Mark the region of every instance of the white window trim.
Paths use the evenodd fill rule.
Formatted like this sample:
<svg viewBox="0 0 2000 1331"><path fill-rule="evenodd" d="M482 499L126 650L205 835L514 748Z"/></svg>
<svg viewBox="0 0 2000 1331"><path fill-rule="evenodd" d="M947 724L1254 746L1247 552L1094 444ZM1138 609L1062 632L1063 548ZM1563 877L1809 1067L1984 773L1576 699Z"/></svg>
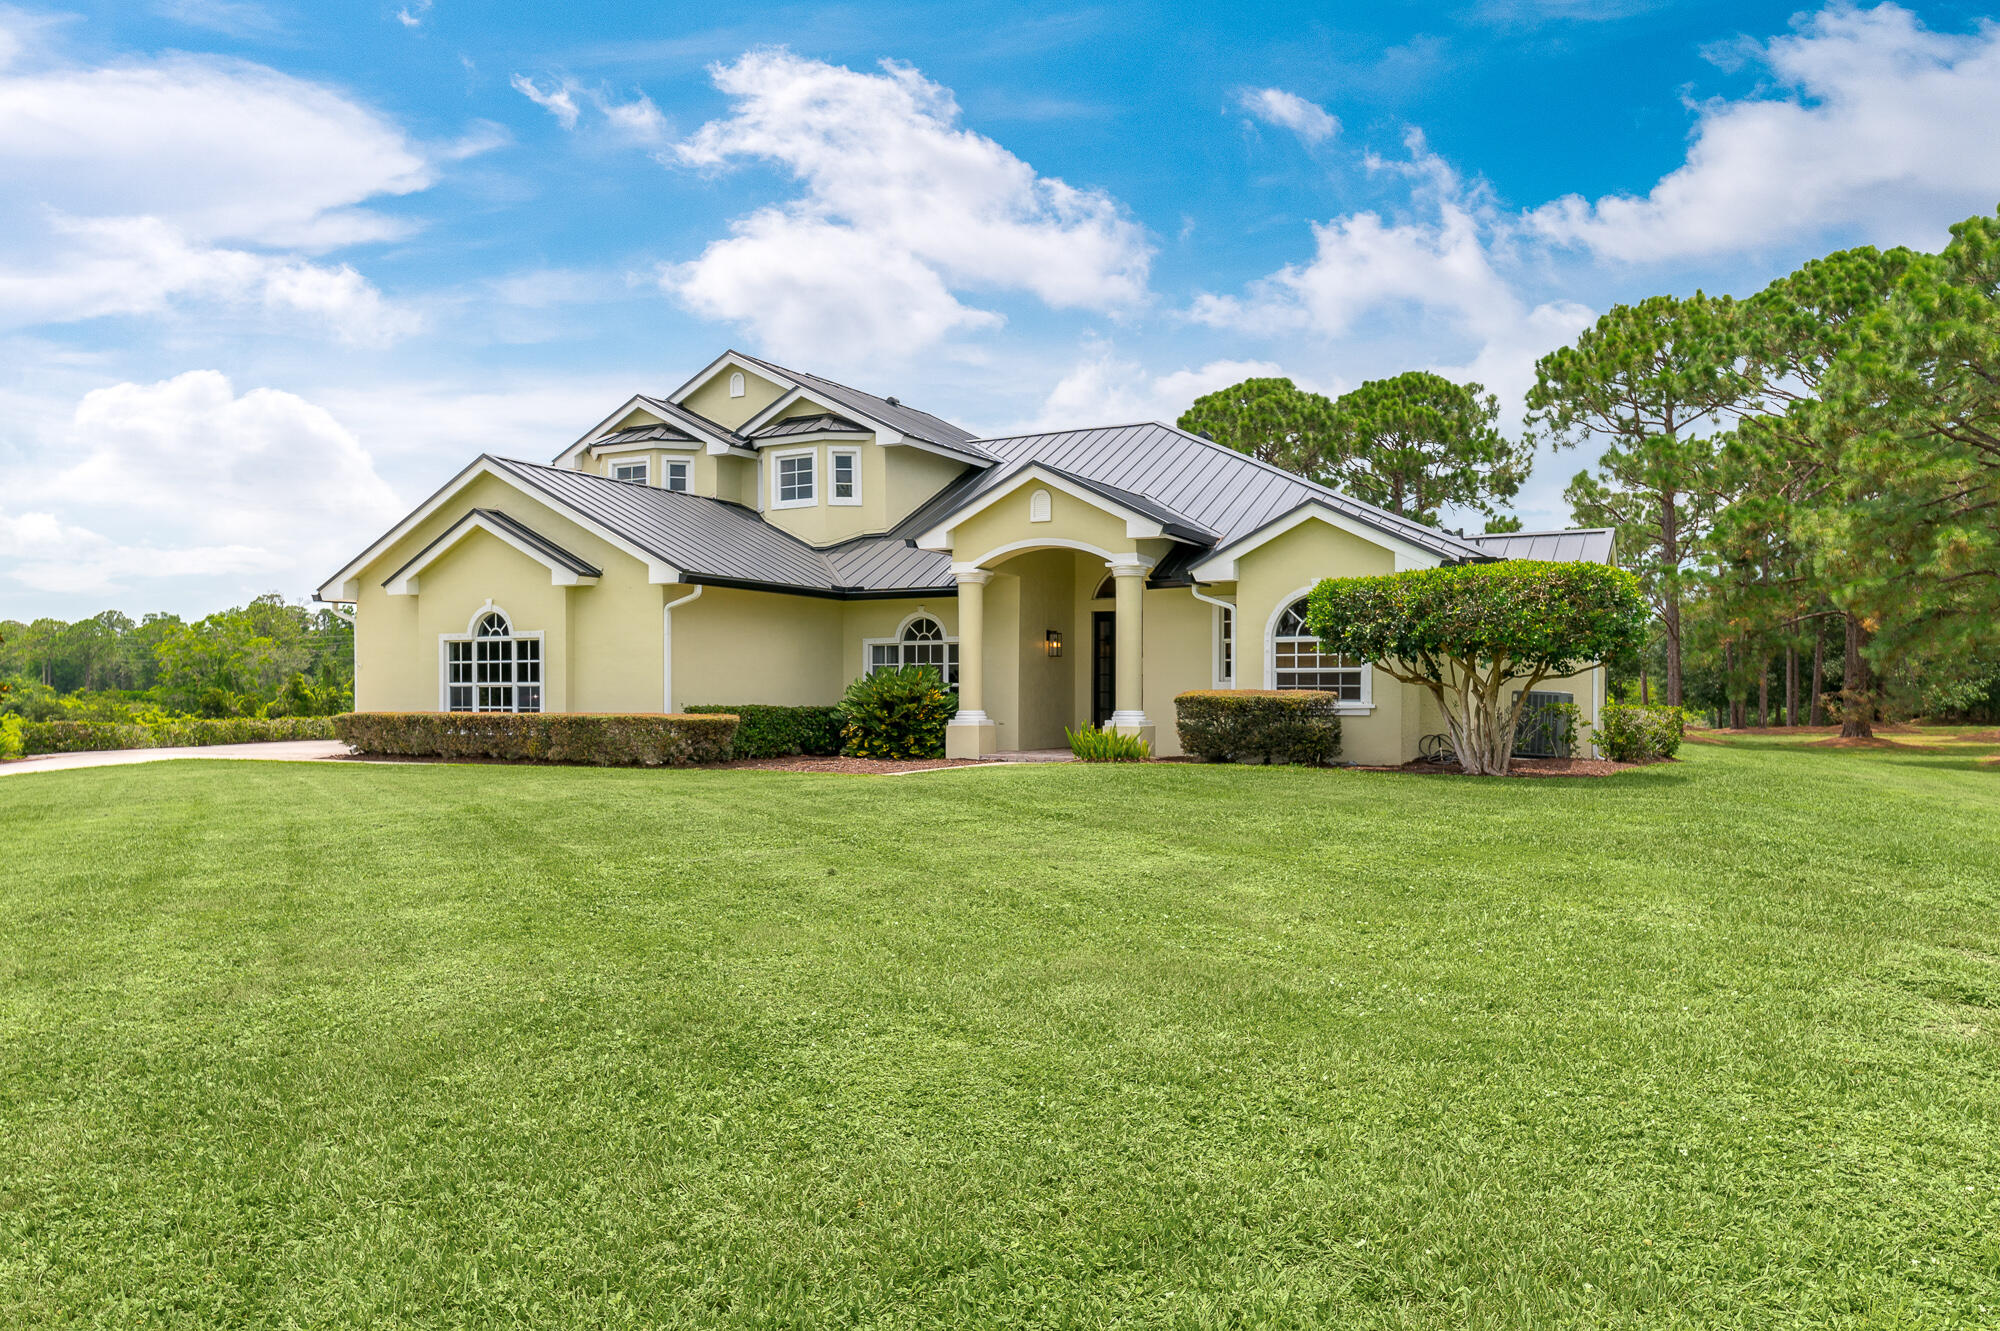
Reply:
<svg viewBox="0 0 2000 1331"><path fill-rule="evenodd" d="M449 712L449 643L476 640L478 624L489 613L498 613L507 620L510 639L534 639L541 642L539 687L542 706L533 713L481 713L492 715L519 714L540 714L548 711L549 682L549 664L544 630L521 631L517 628L515 617L489 598L470 618L465 633L440 634L438 644L439 712Z"/></svg>
<svg viewBox="0 0 2000 1331"><path fill-rule="evenodd" d="M609 473L612 479L633 483L651 485L651 458L641 458L636 461L614 460L610 463ZM636 478L618 476L620 469L629 469L636 466L641 474Z"/></svg>
<svg viewBox="0 0 2000 1331"><path fill-rule="evenodd" d="M858 447L834 447L826 450L827 464L827 504L834 506L858 506L862 504L862 450ZM836 490L836 474L835 459L845 456L852 459L853 465L852 480L853 494L846 498L839 497Z"/></svg>
<svg viewBox="0 0 2000 1331"><path fill-rule="evenodd" d="M1220 689L1234 688L1234 666L1240 655L1240 615L1232 602L1204 594L1197 586L1189 589L1195 599L1212 607L1211 644L1211 672L1214 687ZM1223 667L1224 615L1232 616L1231 650L1229 654L1230 667L1226 672Z"/></svg>
<svg viewBox="0 0 2000 1331"><path fill-rule="evenodd" d="M1277 625L1292 604L1310 595L1316 584L1309 584L1279 599L1267 620L1264 636L1264 689L1274 690L1278 687L1275 646ZM1361 662L1361 698L1357 701L1336 703L1335 712L1342 715L1367 715L1375 709L1372 693L1374 670L1372 663ZM1236 650L1241 655L1241 622L1236 625L1237 633Z"/></svg>
<svg viewBox="0 0 2000 1331"><path fill-rule="evenodd" d="M804 448L769 452L770 466L769 506L774 509L791 509L817 506L819 502L820 481L818 459L820 450L816 448ZM786 458L806 457L813 459L813 494L808 498L780 499L782 463Z"/></svg>
<svg viewBox="0 0 2000 1331"><path fill-rule="evenodd" d="M682 469L683 485L678 492L691 492L692 480L692 460L670 458L663 461L661 487L673 491L673 469L677 467Z"/></svg>
<svg viewBox="0 0 2000 1331"><path fill-rule="evenodd" d="M912 624L921 619L933 620L945 631L944 642L948 648L958 646L960 639L944 623L942 616L921 608L900 621L892 636L862 639L860 677L866 677L872 665L873 648L877 646L901 646L904 634Z"/></svg>

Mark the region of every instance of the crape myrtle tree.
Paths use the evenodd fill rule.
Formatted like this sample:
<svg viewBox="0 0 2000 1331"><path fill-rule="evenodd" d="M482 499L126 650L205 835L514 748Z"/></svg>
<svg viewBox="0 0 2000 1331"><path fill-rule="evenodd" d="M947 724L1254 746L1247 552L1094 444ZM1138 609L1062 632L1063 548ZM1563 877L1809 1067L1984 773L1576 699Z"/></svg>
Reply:
<svg viewBox="0 0 2000 1331"><path fill-rule="evenodd" d="M1235 450L1297 474L1315 476L1323 473L1331 447L1332 402L1322 395L1301 390L1289 378L1253 378L1199 397L1177 422L1181 429L1204 435Z"/></svg>
<svg viewBox="0 0 2000 1331"><path fill-rule="evenodd" d="M1632 652L1643 638L1649 610L1635 574L1595 563L1515 560L1324 580L1310 593L1307 623L1329 652L1367 661L1396 680L1426 688L1438 702L1464 772L1500 776L1507 772L1526 698L1541 682Z"/></svg>
<svg viewBox="0 0 2000 1331"><path fill-rule="evenodd" d="M1697 294L1685 299L1663 296L1614 307L1570 345L1538 360L1536 383L1527 396L1529 433L1559 448L1594 440L1606 444L1595 474L1579 473L1565 493L1579 524L1614 527L1621 556L1637 573L1658 614L1666 645L1666 695L1670 705L1682 702L1682 607L1689 585L1698 575L1703 539L1715 507L1713 487L1714 428L1719 418L1744 398L1748 384L1739 372L1733 301Z"/></svg>
<svg viewBox="0 0 2000 1331"><path fill-rule="evenodd" d="M1497 514L1496 502L1513 498L1529 474L1534 450L1528 442L1507 439L1495 427L1499 411L1498 400L1477 383L1461 384L1428 372L1413 371L1365 383L1333 402L1326 478L1346 492L1402 516L1434 524L1445 506L1467 507L1490 517Z"/></svg>

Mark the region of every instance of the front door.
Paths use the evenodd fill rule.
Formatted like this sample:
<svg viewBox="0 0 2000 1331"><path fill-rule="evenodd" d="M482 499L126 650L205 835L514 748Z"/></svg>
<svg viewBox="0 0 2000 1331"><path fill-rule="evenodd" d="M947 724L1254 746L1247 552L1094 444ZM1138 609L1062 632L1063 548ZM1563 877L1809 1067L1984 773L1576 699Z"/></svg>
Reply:
<svg viewBox="0 0 2000 1331"><path fill-rule="evenodd" d="M1112 611L1094 611L1092 617L1093 656L1092 671L1093 724L1101 728L1107 723L1115 708L1116 650L1116 614Z"/></svg>

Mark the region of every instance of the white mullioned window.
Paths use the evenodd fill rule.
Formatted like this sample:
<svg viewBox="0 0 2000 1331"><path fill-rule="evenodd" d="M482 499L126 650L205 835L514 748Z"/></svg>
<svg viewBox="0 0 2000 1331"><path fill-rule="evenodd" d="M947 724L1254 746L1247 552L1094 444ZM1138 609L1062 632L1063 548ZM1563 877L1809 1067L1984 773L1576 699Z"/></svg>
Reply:
<svg viewBox="0 0 2000 1331"><path fill-rule="evenodd" d="M835 505L858 505L862 502L860 477L861 457L859 449L838 448L829 450L830 489L828 503Z"/></svg>
<svg viewBox="0 0 2000 1331"><path fill-rule="evenodd" d="M444 704L447 711L488 712L540 712L542 708L542 633L516 634L505 612L490 607L477 616L467 635L447 635L443 640Z"/></svg>
<svg viewBox="0 0 2000 1331"><path fill-rule="evenodd" d="M807 506L816 503L816 463L817 451L811 449L797 452L775 454L772 460L773 507L780 508Z"/></svg>
<svg viewBox="0 0 2000 1331"><path fill-rule="evenodd" d="M649 464L646 459L636 461L614 462L612 469L612 478L621 481L645 484L649 482Z"/></svg>
<svg viewBox="0 0 2000 1331"><path fill-rule="evenodd" d="M670 491L683 492L689 490L690 463L686 461L667 461L664 465L664 488Z"/></svg>
<svg viewBox="0 0 2000 1331"><path fill-rule="evenodd" d="M1217 678L1227 687L1233 687L1234 675L1234 611L1226 607L1218 607L1217 645L1218 649Z"/></svg>
<svg viewBox="0 0 2000 1331"><path fill-rule="evenodd" d="M928 615L918 615L907 621L895 638L865 640L864 646L864 674L906 665L929 665L938 669L949 686L957 687L959 675L958 639L947 636L941 623Z"/></svg>
<svg viewBox="0 0 2000 1331"><path fill-rule="evenodd" d="M1367 665L1323 652L1319 639L1306 626L1307 599L1302 596L1290 603L1274 622L1270 650L1272 679L1270 687L1281 690L1317 690L1335 694L1341 702L1366 705L1370 702Z"/></svg>

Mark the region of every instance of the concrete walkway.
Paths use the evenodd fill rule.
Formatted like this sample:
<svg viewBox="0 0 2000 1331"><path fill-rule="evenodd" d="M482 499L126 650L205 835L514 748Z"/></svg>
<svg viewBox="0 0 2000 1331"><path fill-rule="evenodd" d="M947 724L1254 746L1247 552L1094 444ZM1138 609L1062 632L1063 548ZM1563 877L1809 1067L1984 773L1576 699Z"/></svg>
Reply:
<svg viewBox="0 0 2000 1331"><path fill-rule="evenodd" d="M346 744L337 740L304 740L226 745L169 747L37 755L0 763L0 777L35 772L133 764L189 758L300 761L343 757L350 752Z"/></svg>

